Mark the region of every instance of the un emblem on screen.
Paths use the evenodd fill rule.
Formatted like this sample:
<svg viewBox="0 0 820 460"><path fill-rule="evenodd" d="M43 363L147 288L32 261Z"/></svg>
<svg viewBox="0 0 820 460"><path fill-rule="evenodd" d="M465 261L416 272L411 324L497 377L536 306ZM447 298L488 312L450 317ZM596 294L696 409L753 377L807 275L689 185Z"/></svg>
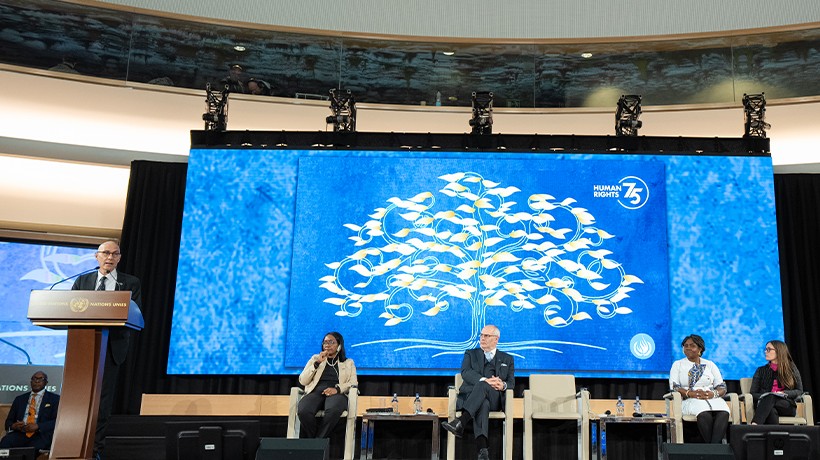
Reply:
<svg viewBox="0 0 820 460"><path fill-rule="evenodd" d="M627 176L620 180L619 184L624 193L618 198L618 202L626 209L638 209L644 206L648 200L649 196L649 189L646 183L641 178L634 176Z"/></svg>
<svg viewBox="0 0 820 460"><path fill-rule="evenodd" d="M649 359L654 353L656 348L655 343L653 338L647 334L643 333L638 333L630 341L630 350L633 355L634 356L639 359Z"/></svg>
<svg viewBox="0 0 820 460"><path fill-rule="evenodd" d="M72 312L79 313L85 312L89 306L89 300L86 298L73 298L70 302L70 308Z"/></svg>

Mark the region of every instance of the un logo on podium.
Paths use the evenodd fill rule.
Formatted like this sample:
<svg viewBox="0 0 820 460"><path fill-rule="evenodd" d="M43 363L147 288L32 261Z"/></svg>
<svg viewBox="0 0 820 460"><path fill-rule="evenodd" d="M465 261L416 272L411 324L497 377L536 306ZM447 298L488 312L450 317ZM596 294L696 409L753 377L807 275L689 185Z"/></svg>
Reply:
<svg viewBox="0 0 820 460"><path fill-rule="evenodd" d="M85 312L89 306L89 300L86 298L72 298L69 306L72 312L79 313Z"/></svg>

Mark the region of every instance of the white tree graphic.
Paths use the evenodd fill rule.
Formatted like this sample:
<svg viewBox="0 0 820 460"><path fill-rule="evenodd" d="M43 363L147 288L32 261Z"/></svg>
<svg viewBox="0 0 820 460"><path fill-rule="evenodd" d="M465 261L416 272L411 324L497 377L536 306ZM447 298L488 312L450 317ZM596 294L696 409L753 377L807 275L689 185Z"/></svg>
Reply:
<svg viewBox="0 0 820 460"><path fill-rule="evenodd" d="M439 191L441 207L454 208L436 210L436 195L426 190L408 199L389 198L387 207L375 209L363 225L345 224L354 234L349 237L359 249L337 262L326 264L334 273L321 278L321 287L334 294L323 301L337 307L336 316L355 317L379 307L386 328L413 320L417 311L428 318L444 314L451 308L471 308L471 336L457 342L419 338L397 338L367 343L402 342L400 349L427 348L438 350L437 354L459 353L475 347L489 308L507 308L514 312L541 309L545 324L554 327L567 327L576 321L591 320L593 314L604 319L631 313L631 309L620 304L633 289L630 285L643 282L638 277L628 274L607 249L595 249L614 236L596 226L595 218L584 208L571 206L576 202L572 197L558 201L548 194L531 194L523 205L509 199L522 190L512 186L504 187L473 172L460 172L439 176L447 184ZM603 349L597 345L544 340L503 343L504 349L510 351L529 349L556 351L549 344L565 344ZM515 212L516 206L527 210Z"/></svg>

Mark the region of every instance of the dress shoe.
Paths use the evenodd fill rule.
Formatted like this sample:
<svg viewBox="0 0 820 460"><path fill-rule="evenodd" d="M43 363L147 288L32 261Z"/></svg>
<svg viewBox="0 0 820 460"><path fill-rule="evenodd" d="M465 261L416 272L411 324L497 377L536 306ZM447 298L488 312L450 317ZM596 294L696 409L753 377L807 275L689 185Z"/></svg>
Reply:
<svg viewBox="0 0 820 460"><path fill-rule="evenodd" d="M463 434L464 428L463 424L460 419L457 418L452 421L448 421L442 422L442 427L449 432L455 435L456 437L461 438Z"/></svg>
<svg viewBox="0 0 820 460"><path fill-rule="evenodd" d="M478 460L489 460L489 457L488 448L481 448L478 453Z"/></svg>

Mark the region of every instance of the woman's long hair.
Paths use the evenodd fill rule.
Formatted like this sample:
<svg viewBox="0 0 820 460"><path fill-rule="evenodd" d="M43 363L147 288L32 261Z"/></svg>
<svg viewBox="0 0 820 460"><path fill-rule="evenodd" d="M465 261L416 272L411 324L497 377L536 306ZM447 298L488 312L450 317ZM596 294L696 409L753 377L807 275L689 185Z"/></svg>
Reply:
<svg viewBox="0 0 820 460"><path fill-rule="evenodd" d="M333 336L339 345L339 349L337 357L340 362L343 362L347 360L344 344L344 340L342 335L336 331L329 332L323 336L323 342L325 337L329 335ZM321 348L323 351L323 343Z"/></svg>
<svg viewBox="0 0 820 460"><path fill-rule="evenodd" d="M794 389L795 386L794 365L793 361L787 346L785 343L779 340L772 340L768 342L774 347L776 353L777 369L777 376L778 382L783 388L790 389Z"/></svg>

